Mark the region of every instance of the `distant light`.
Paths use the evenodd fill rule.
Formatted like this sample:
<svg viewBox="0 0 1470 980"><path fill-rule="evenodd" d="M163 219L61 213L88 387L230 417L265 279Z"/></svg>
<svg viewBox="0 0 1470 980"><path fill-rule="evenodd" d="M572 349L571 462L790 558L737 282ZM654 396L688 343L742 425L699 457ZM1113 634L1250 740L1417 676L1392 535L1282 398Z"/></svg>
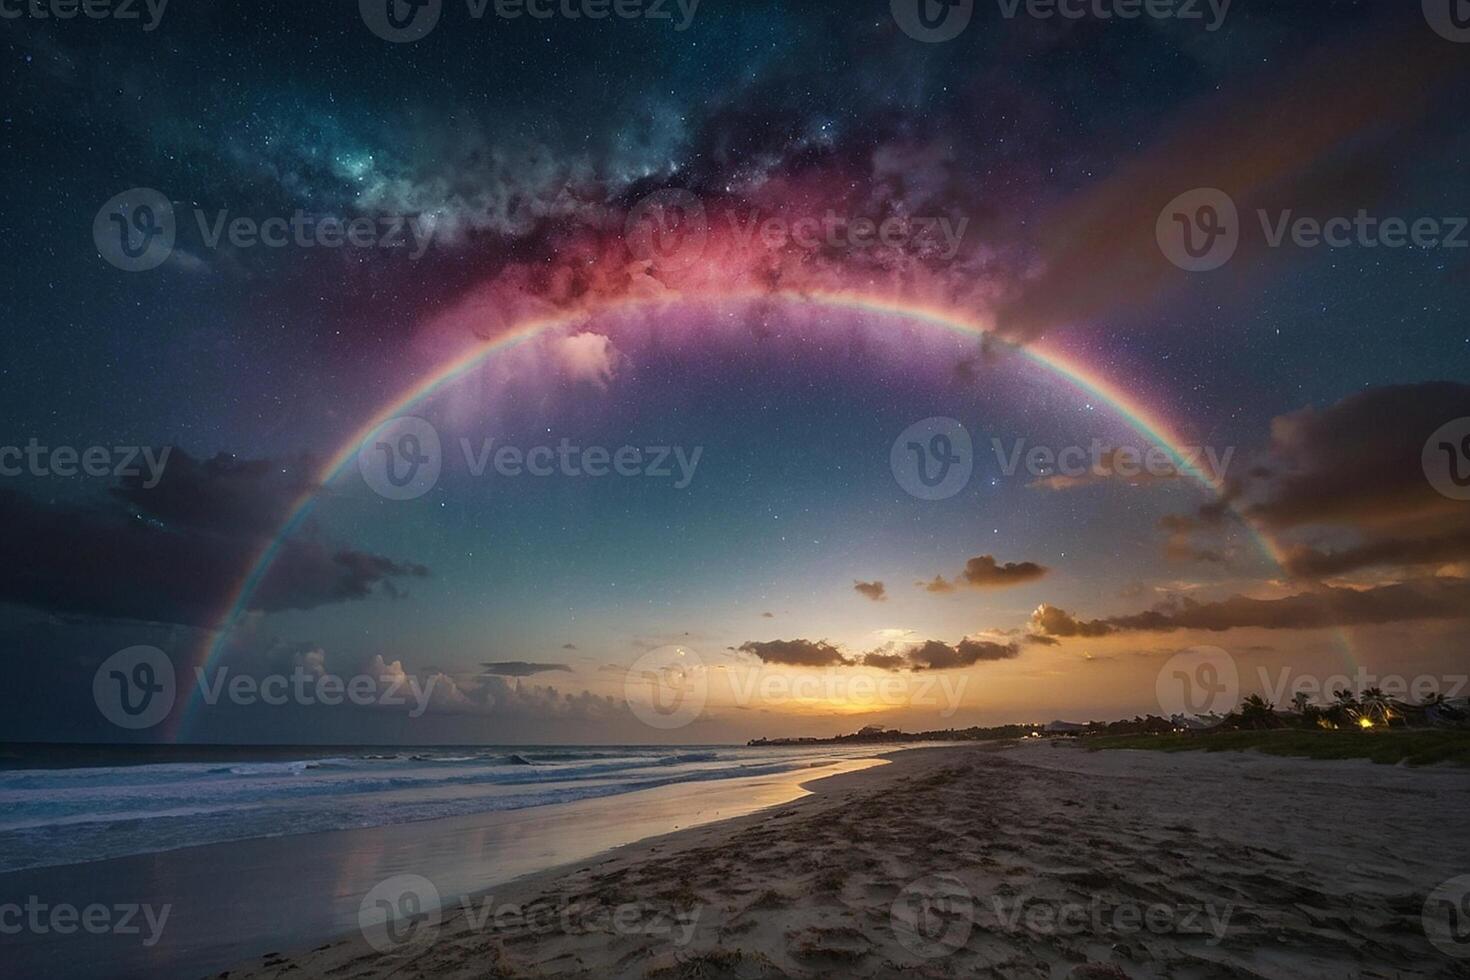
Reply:
<svg viewBox="0 0 1470 980"><path fill-rule="evenodd" d="M1374 727L1374 722L1369 718L1363 717L1359 719L1359 726L1364 729L1370 729Z"/></svg>

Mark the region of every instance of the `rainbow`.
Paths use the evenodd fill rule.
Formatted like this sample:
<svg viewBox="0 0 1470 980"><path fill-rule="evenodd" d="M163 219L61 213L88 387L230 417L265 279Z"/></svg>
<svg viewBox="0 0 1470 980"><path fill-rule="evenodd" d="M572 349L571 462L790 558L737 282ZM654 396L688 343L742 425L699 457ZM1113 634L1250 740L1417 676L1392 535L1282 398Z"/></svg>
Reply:
<svg viewBox="0 0 1470 980"><path fill-rule="evenodd" d="M227 637L247 611L249 601L290 536L310 513L321 491L350 465L363 442L379 427L477 368L492 356L540 334L585 320L590 315L618 313L637 306L677 305L681 299L637 297L526 320L448 360L378 410L322 466L307 491L292 503L282 524L259 553L229 596L224 611L188 663L187 689L195 690L194 669L208 670L220 656ZM1062 352L1039 345L1015 346L1014 351L1107 405L1141 436L1167 449L1176 466L1212 493L1219 494L1223 488L1220 475L1204 472L1185 455L1185 439L1157 413L1100 374ZM953 310L849 292L800 291L723 293L718 299L731 302L788 301L900 318L981 337L992 332L992 327ZM1256 522L1240 514L1265 554L1278 566L1284 566L1282 547ZM200 709L201 698L194 694L170 724L175 740L187 732Z"/></svg>

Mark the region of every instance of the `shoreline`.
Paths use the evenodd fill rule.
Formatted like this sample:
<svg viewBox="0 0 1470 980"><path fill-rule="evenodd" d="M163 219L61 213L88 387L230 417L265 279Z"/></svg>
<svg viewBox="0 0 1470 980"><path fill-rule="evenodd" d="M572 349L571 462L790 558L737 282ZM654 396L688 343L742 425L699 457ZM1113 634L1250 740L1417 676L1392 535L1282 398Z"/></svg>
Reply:
<svg viewBox="0 0 1470 980"><path fill-rule="evenodd" d="M109 976L199 977L269 952L331 942L357 929L360 903L373 886L396 875L417 874L436 881L446 902L573 863L642 840L747 814L805 796L802 784L833 773L882 764L872 757L823 761L806 768L712 781L689 781L569 802L368 827L226 841L75 864L42 866L0 874L0 902L24 902L32 895L51 905L122 907L141 904L170 911L155 945L143 945L147 936L27 931L7 938L7 959L22 975L93 976L97 962L109 963Z"/></svg>
<svg viewBox="0 0 1470 980"><path fill-rule="evenodd" d="M435 938L473 924L466 920L484 914L486 898L496 899L496 913L504 906L527 907L548 889L566 879L595 873L600 868L630 867L664 855L715 845L733 835L759 827L765 821L799 817L808 809L840 794L847 800L859 792L886 791L930 767L919 755L974 751L990 743L972 743L968 745L892 746L858 765L845 765L840 772L796 773L794 783L801 795L763 805L744 813L644 837L599 851L585 858L564 862L512 878L488 889L461 896L459 902L446 902L434 930ZM370 940L360 928L339 935L309 951L299 950L285 956L268 954L250 963L241 962L215 976L232 978L267 978L289 973L294 976L342 973L344 962L384 959L361 976L398 972L402 967L394 953L410 961L422 952L427 939L412 940L401 949L375 950L373 942L384 938L375 933ZM329 963L315 964L324 954ZM668 911L677 911L670 902Z"/></svg>
<svg viewBox="0 0 1470 980"><path fill-rule="evenodd" d="M898 751L883 766L809 781L808 795L752 814L665 834L505 883L389 936L375 927L313 949L242 962L229 976L368 978L524 976L705 977L964 975L1041 978L1236 977L1296 978L1383 975L1419 980L1470 975L1465 965L1428 940L1421 914L1431 890L1465 869L1452 866L1470 803L1470 776L1461 771L1231 754L1084 752L1063 744L988 743Z"/></svg>

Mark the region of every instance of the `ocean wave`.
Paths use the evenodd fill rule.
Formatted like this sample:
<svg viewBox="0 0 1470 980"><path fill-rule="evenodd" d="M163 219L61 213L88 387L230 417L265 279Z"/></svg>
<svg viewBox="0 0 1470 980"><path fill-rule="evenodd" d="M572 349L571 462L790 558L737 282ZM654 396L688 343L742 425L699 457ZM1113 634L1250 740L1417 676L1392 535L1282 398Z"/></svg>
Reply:
<svg viewBox="0 0 1470 980"><path fill-rule="evenodd" d="M266 776L280 774L299 774L315 769L337 767L347 764L349 760L343 759L323 759L241 764L232 766L224 766L211 769L210 773L225 773L242 776Z"/></svg>
<svg viewBox="0 0 1470 980"><path fill-rule="evenodd" d="M0 779L0 871L84 861L232 840L386 825L609 796L678 783L731 779L790 771L848 753L736 749L602 747L585 749L488 747L477 751L415 752L387 756L150 765L73 770L9 772Z"/></svg>

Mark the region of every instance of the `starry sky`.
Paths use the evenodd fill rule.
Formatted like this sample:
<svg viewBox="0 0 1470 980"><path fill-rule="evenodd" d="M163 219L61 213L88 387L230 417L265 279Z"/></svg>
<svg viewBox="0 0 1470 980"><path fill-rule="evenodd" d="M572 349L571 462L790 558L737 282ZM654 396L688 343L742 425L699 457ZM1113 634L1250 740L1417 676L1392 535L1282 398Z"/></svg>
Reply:
<svg viewBox="0 0 1470 980"><path fill-rule="evenodd" d="M1431 219L1449 235L1468 213L1470 45L1441 37L1415 3L1237 1L1215 30L1207 20L1005 17L1005 4L976 2L971 23L950 41L917 38L890 4L703 0L686 16L502 18L449 0L426 37L393 44L368 26L371 3L171 2L151 29L143 19L0 18L0 213L8 243L0 340L0 446L170 447L161 475L1 476L0 656L7 672L0 735L7 740L180 739L253 742L719 742L765 735L827 735L874 723L918 729L1156 712L1155 676L1173 653L1203 643L1229 651L1250 694L1264 673L1450 675L1467 670L1462 633L1470 605L1470 503L1436 492L1421 456L1431 433L1470 414L1470 231L1439 246L1273 244L1257 216ZM118 649L158 647L188 685L196 668L436 679L433 706L416 719L386 707L178 705L162 726L120 731L94 705L93 674ZM1210 448L1230 464L1205 476L1007 471L996 448L1094 446ZM668 447L671 476L511 475L470 465L489 439L494 447ZM404 415L425 420L443 444L438 479L411 500L385 497L357 462L379 424ZM1173 200L1216 187L1238 207L1238 247L1221 269L1182 270L1160 244ZM892 456L901 433L932 418L957 420L972 439L971 478L942 500L911 493ZM177 225L166 259L142 272L119 268L93 226L145 187L168 202ZM709 704L679 729L649 727L629 705L627 677L651 656L697 663ZM217 230L296 217L308 225L362 219L386 244L262 243ZM957 692L941 705L915 694L937 677ZM782 694L796 676L821 678L817 696ZM858 222L897 229L891 241L864 240ZM875 702L855 677L903 689ZM768 696L738 693L753 678L776 678ZM831 218L831 234L777 233ZM432 229L422 249L397 229Z"/></svg>

